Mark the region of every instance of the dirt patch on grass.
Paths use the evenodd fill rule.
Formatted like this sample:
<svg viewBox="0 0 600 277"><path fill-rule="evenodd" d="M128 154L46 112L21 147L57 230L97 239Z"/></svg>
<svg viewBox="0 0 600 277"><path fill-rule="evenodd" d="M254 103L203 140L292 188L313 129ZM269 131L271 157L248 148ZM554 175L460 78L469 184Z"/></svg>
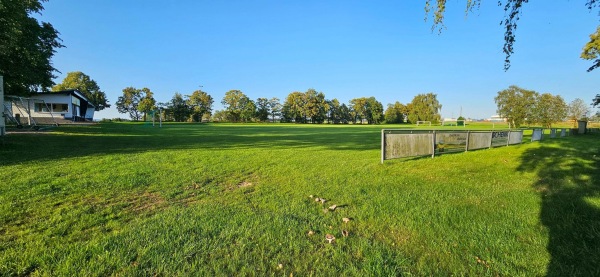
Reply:
<svg viewBox="0 0 600 277"><path fill-rule="evenodd" d="M160 194L153 192L143 192L145 193L135 195L131 195L124 200L129 204L129 210L136 214L152 212L158 209L163 208L167 206L167 202Z"/></svg>
<svg viewBox="0 0 600 277"><path fill-rule="evenodd" d="M95 195L84 200L85 205L89 205L96 208L112 210L112 213L117 212L128 214L138 215L153 214L157 211L163 209L168 206L168 202L158 192L148 192L144 192L127 194L116 197L108 198L101 198Z"/></svg>
<svg viewBox="0 0 600 277"><path fill-rule="evenodd" d="M242 188L254 186L252 185L254 184L248 181L244 181L240 183L236 186L239 188Z"/></svg>
<svg viewBox="0 0 600 277"><path fill-rule="evenodd" d="M411 239L415 237L414 232L406 228L398 227L395 228L391 228L375 233L374 236L376 239L390 245L398 247L407 244Z"/></svg>

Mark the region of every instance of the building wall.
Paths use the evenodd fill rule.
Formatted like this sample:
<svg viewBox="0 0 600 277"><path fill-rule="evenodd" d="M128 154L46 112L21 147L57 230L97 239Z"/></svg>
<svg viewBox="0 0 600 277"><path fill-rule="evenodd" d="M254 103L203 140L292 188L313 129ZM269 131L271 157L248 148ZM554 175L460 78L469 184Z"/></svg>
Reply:
<svg viewBox="0 0 600 277"><path fill-rule="evenodd" d="M88 107L86 113L85 117L86 119L93 120L94 112L95 112L94 108L92 108Z"/></svg>
<svg viewBox="0 0 600 277"><path fill-rule="evenodd" d="M49 107L52 104L67 104L69 109L65 112L52 112L36 111L36 103L43 103L40 101L29 101L29 106L30 112L32 117L44 117L51 118L49 117L62 118L71 118L73 109L70 95L36 95L35 98L36 99L44 100ZM13 106L13 115L14 115L20 112ZM21 118L26 118L27 114L21 114ZM26 111L21 111L24 113ZM27 103L24 104L27 105Z"/></svg>
<svg viewBox="0 0 600 277"><path fill-rule="evenodd" d="M23 104L28 106L30 112L30 116L36 118L49 118L53 117L57 119L73 119L74 114L83 110L83 107L76 107L77 103L80 105L88 105L85 100L80 100L79 97L69 94L41 94L31 97L36 100L30 100L28 104L25 100ZM22 107L20 111L16 105L12 104L12 109L13 117L20 113L21 122L28 122L28 116L26 111ZM92 120L94 115L94 108L87 108L83 117ZM58 106L52 104L61 104L66 106L66 110L62 109ZM42 103L46 102L48 108ZM39 107L36 109L36 104ZM60 109L57 112L56 108ZM38 100L43 100L44 102Z"/></svg>

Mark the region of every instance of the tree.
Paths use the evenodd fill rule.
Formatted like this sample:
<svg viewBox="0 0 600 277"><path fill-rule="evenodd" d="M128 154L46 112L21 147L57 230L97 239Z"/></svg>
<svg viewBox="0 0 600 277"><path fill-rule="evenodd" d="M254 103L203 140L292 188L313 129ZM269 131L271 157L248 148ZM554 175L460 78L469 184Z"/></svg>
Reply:
<svg viewBox="0 0 600 277"><path fill-rule="evenodd" d="M270 113L270 103L268 99L266 98L258 98L256 102L257 112L256 111L256 116L259 121L264 122L268 120Z"/></svg>
<svg viewBox="0 0 600 277"><path fill-rule="evenodd" d="M385 112L385 119L386 123L391 124L403 123L404 121L404 111L406 108L406 106L397 101L393 104L388 104L388 106Z"/></svg>
<svg viewBox="0 0 600 277"><path fill-rule="evenodd" d="M133 87L128 87L123 90L123 95L119 97L117 103L116 102L117 110L121 113L129 113L132 120L137 121L143 116L145 122L147 113L155 109L157 105L156 101L153 97L153 93L147 88L138 89Z"/></svg>
<svg viewBox="0 0 600 277"><path fill-rule="evenodd" d="M227 116L228 116L226 111L222 110L216 110L212 116L211 119L213 122L225 122L228 120Z"/></svg>
<svg viewBox="0 0 600 277"><path fill-rule="evenodd" d="M110 107L109 101L107 100L105 92L101 91L97 83L87 75L80 71L76 71L74 72L69 72L60 84L58 84L51 89L54 91L60 91L64 90L75 89L79 91L88 99L89 99L94 106L96 111L99 111Z"/></svg>
<svg viewBox="0 0 600 277"><path fill-rule="evenodd" d="M384 113L383 106L379 101L377 101L375 97L368 97L367 102L366 117L368 124L380 124L384 117Z"/></svg>
<svg viewBox="0 0 600 277"><path fill-rule="evenodd" d="M225 95L221 103L224 105L226 111L233 122L239 122L242 118L242 114L243 112L245 117L247 120L248 113L251 107L249 107L251 100L242 92L238 90L229 90Z"/></svg>
<svg viewBox="0 0 600 277"><path fill-rule="evenodd" d="M240 115L240 119L244 122L248 122L253 121L256 117L256 112L257 108L255 102L251 100L248 99L248 100L245 104L243 109Z"/></svg>
<svg viewBox="0 0 600 277"><path fill-rule="evenodd" d="M583 119L588 117L590 110L588 106L585 102L585 101L579 98L574 99L569 105L568 111L568 115L569 119L575 121L579 119Z"/></svg>
<svg viewBox="0 0 600 277"><path fill-rule="evenodd" d="M340 119L341 123L346 124L355 119L352 115L353 111L347 105L343 103L340 107Z"/></svg>
<svg viewBox="0 0 600 277"><path fill-rule="evenodd" d="M504 42L503 51L505 55L505 60L504 69L507 70L510 68L510 58L514 51L513 45L515 41L517 25L521 15L521 10L523 6L529 0L499 0L498 5L503 7L505 14L504 19L499 23L504 26ZM600 66L600 59L598 55L600 52L600 27L598 27L595 33L590 35L590 41L584 47L580 58L593 61L592 67L588 68L588 72ZM432 0L426 0L425 5L425 9L427 16L433 11L433 23L432 30L437 28L440 32L445 27L443 23L446 6L446 0L434 0L436 5L432 5ZM481 0L466 0L466 14L479 7ZM597 7L600 0L586 0L585 6L590 10Z"/></svg>
<svg viewBox="0 0 600 277"><path fill-rule="evenodd" d="M0 73L4 78L4 89L7 94L26 96L40 90L45 92L54 85L53 78L55 78L54 73L58 71L52 66L51 59L58 48L65 47L61 44L61 40L58 36L59 32L48 22L40 22L30 15L35 13L41 14L45 0L1 0L0 5Z"/></svg>
<svg viewBox="0 0 600 277"><path fill-rule="evenodd" d="M141 90L133 87L128 87L122 90L123 95L119 97L116 103L117 108L118 112L123 113L128 113L133 121L138 121L141 117L141 113L138 108L138 106L141 100Z"/></svg>
<svg viewBox="0 0 600 277"><path fill-rule="evenodd" d="M506 118L510 126L518 128L527 120L531 124L535 118L533 115L532 110L535 106L538 93L534 91L524 89L514 85L513 85L506 89L498 92L497 96L494 99L498 109L497 111L500 116Z"/></svg>
<svg viewBox="0 0 600 277"><path fill-rule="evenodd" d="M540 95L537 95L535 104L532 109L531 117L532 117L534 122L539 123L546 128L550 128L553 123L559 122L564 120L567 115L568 107L563 98L558 95L553 95L549 93L544 93Z"/></svg>
<svg viewBox="0 0 600 277"><path fill-rule="evenodd" d="M331 100L326 101L329 107L328 114L328 123L338 124L340 123L342 118L340 109L341 107L340 103L338 99L335 98Z"/></svg>
<svg viewBox="0 0 600 277"><path fill-rule="evenodd" d="M305 107L306 103L305 104L306 99L302 92L292 92L287 96L282 109L282 116L285 120L287 122L306 123Z"/></svg>
<svg viewBox="0 0 600 277"><path fill-rule="evenodd" d="M172 98L167 104L167 109L168 111L176 122L183 122L187 121L190 115L191 111L190 107L187 105L187 101L184 98L180 93L176 92Z"/></svg>
<svg viewBox="0 0 600 277"><path fill-rule="evenodd" d="M594 101L592 102L592 106L595 107L599 105L600 105L600 94L597 94L595 98L591 101Z"/></svg>
<svg viewBox="0 0 600 277"><path fill-rule="evenodd" d="M415 123L418 121L430 121L433 123L437 123L441 120L441 116L439 113L441 110L442 106L437 99L437 95L433 93L428 93L426 94L419 94L415 96L410 104L410 109L409 113L408 118L411 123Z"/></svg>
<svg viewBox="0 0 600 277"><path fill-rule="evenodd" d="M141 99L140 100L137 107L138 110L143 113L143 121L146 121L148 113L156 109L156 101L153 97L153 93L147 88L143 88L140 92ZM141 92L145 94L142 96Z"/></svg>
<svg viewBox="0 0 600 277"><path fill-rule="evenodd" d="M274 97L269 100L269 106L270 114L272 118L272 122L275 122L275 118L279 116L281 116L282 106L282 105L279 98Z"/></svg>
<svg viewBox="0 0 600 277"><path fill-rule="evenodd" d="M212 97L207 93L201 90L196 90L191 95L187 96L187 106L192 109L190 110L192 120L196 122L201 122L204 115L207 114L211 114L212 110L212 106L214 101Z"/></svg>
<svg viewBox="0 0 600 277"><path fill-rule="evenodd" d="M581 58L587 60L593 60L592 66L588 68L588 72L593 70L600 66L600 56L599 58L600 50L600 26L596 28L596 32L590 35L590 40L585 45L581 54Z"/></svg>
<svg viewBox="0 0 600 277"><path fill-rule="evenodd" d="M367 98L363 97L359 97L361 98L355 98L350 100L349 105L353 112L351 112L352 114L353 120L352 120L355 124L357 120L358 121L362 124L364 118L365 120L367 113Z"/></svg>
<svg viewBox="0 0 600 277"><path fill-rule="evenodd" d="M312 88L304 93L304 102L303 113L305 116L305 120L310 119L311 123L322 123L325 121L327 112L329 108L326 103L325 96L322 92L318 92Z"/></svg>

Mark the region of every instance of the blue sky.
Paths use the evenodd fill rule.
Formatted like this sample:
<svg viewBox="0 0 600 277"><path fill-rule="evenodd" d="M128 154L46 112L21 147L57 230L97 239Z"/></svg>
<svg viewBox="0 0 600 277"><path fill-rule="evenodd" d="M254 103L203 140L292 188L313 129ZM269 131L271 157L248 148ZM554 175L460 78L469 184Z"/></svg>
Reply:
<svg viewBox="0 0 600 277"><path fill-rule="evenodd" d="M483 1L480 9L466 17L464 11L466 0L448 1L445 24L447 28L440 34L431 31L431 19L425 22L424 0L400 1L281 1L111 0L52 0L44 4L45 10L40 18L53 24L60 33L66 48L59 49L53 60L54 66L62 72L55 81L60 82L70 71L82 71L98 82L113 107L97 113L96 118L127 117L119 114L113 106L125 87L150 87L159 103L168 101L175 92L189 94L200 87L215 98L214 109L222 109L221 101L226 91L238 88L252 99L278 97L283 101L289 93L313 88L324 93L329 100L335 98L347 104L351 98L375 96L385 106L396 101L408 104L417 93L436 93L441 104L443 117L457 117L462 109L462 116L474 118L487 118L496 113L494 98L498 92L514 84L528 89L561 95L567 102L580 98L588 102L600 91L600 70L586 72L590 62L579 59L580 51L600 22L597 11L588 11L583 0L532 1L524 6L517 32L517 40L510 70L503 71L503 29L499 24L505 12L493 1Z"/></svg>

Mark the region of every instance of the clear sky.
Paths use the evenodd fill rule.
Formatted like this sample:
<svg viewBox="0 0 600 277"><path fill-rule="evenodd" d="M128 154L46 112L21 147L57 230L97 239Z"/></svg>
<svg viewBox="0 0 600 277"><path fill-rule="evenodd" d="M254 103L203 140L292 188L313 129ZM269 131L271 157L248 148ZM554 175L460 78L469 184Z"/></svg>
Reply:
<svg viewBox="0 0 600 277"><path fill-rule="evenodd" d="M396 101L408 104L417 93L436 93L441 104L443 117L458 117L461 110L464 117L487 118L496 113L494 98L498 92L513 84L528 89L562 95L567 103L579 97L589 103L600 90L600 69L589 73L585 71L592 63L579 59L580 51L600 22L598 11L588 11L583 0L532 1L525 4L518 28L512 65L508 73L503 70L503 27L499 25L505 11L494 1L483 1L480 8L466 18L464 12L466 0L448 1L445 24L447 28L440 34L431 31L432 20L425 21L424 0L396 1L327 1L319 0L289 1L285 0L261 1L248 0L214 1L190 0L49 0L40 19L54 24L67 48L59 49L53 59L54 66L61 72L55 82L60 82L70 71L82 71L96 81L106 93L112 107L96 114L95 118L127 117L118 113L114 106L124 87L150 88L159 102L169 101L175 92L190 94L200 86L215 99L214 109L222 109L221 101L226 91L233 89L241 90L252 99L278 97L282 102L289 93L313 88L324 93L327 99L336 98L346 104L351 98L375 96L385 106Z"/></svg>

